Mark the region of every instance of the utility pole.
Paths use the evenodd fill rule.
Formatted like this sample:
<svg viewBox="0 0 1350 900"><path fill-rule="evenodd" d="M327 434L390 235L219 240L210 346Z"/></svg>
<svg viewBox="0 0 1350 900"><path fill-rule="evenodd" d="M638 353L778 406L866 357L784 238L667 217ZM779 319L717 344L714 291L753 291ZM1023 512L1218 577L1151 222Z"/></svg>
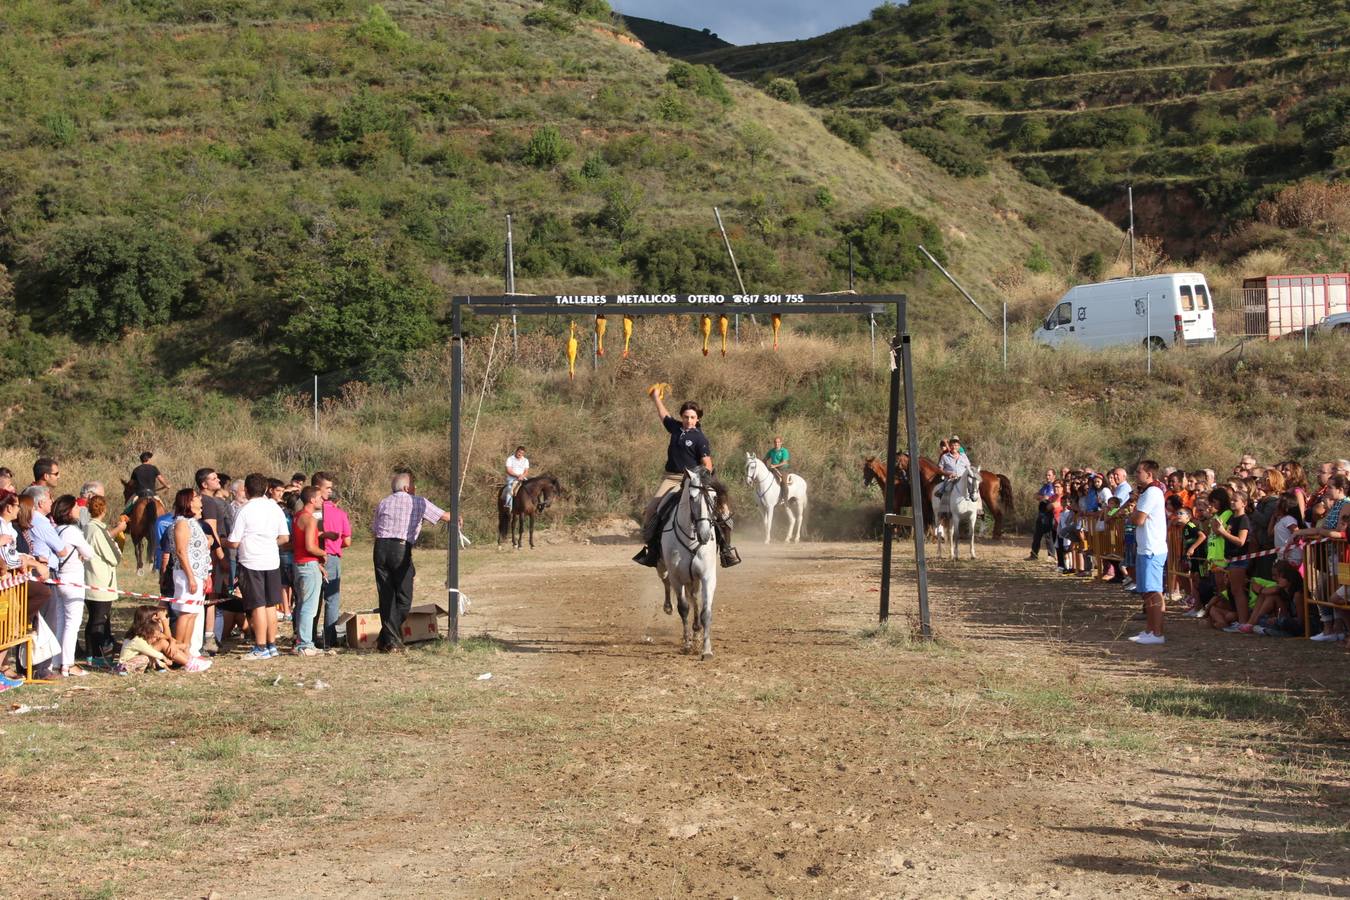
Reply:
<svg viewBox="0 0 1350 900"><path fill-rule="evenodd" d="M725 228L718 208L714 207L715 217L727 252L743 296L746 292L744 283ZM735 340L739 345L739 313L734 315ZM752 322L755 322L752 315Z"/></svg>
<svg viewBox="0 0 1350 900"><path fill-rule="evenodd" d="M506 242L506 257L505 286L507 295L515 294L512 220L512 216L507 213L506 220L507 231ZM518 357L518 343L517 316L513 313L511 318L512 328L513 355Z"/></svg>
<svg viewBox="0 0 1350 900"><path fill-rule="evenodd" d="M1132 185L1127 188L1128 193L1129 221L1130 264L1132 277L1136 276L1135 253L1135 234L1134 215L1132 191Z"/></svg>

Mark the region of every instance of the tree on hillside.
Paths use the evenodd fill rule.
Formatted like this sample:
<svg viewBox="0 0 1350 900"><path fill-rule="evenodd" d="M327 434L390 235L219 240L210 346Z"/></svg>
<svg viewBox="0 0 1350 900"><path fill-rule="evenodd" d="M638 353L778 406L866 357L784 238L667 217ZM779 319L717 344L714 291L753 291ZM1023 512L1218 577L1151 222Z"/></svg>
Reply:
<svg viewBox="0 0 1350 900"><path fill-rule="evenodd" d="M917 247L921 243L940 261L946 262L940 231L934 223L902 207L884 209L874 209L841 228L841 243L831 254L831 261L841 269L847 268L849 246L853 246L855 271L859 278L875 283L892 283L902 280L920 270L927 264Z"/></svg>
<svg viewBox="0 0 1350 900"><path fill-rule="evenodd" d="M29 305L35 309L49 307L54 313L54 325L84 339L113 340L129 330L167 323L183 304L187 286L195 272L196 262L187 238L174 227L160 223L140 222L120 218L83 220L63 228L43 253L43 267Z"/></svg>
<svg viewBox="0 0 1350 900"><path fill-rule="evenodd" d="M297 362L314 372L345 370L353 376L378 381L396 381L403 373L402 364L409 352L428 345L437 335L431 312L434 293L430 285L409 270L389 268L384 261L392 254L363 238L346 242L335 242L319 254L303 261L282 287L293 311L281 329L281 348Z"/></svg>

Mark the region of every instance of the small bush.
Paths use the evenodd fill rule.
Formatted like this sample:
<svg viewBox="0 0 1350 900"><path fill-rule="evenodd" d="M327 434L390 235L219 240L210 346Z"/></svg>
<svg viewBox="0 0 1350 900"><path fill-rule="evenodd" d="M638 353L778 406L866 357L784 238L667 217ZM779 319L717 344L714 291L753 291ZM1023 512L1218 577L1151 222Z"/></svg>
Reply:
<svg viewBox="0 0 1350 900"><path fill-rule="evenodd" d="M692 64L678 60L669 67L666 79L681 88L717 102L725 106L731 106L733 99L720 73L710 66Z"/></svg>
<svg viewBox="0 0 1350 900"><path fill-rule="evenodd" d="M1105 259L1103 253L1099 250L1094 250L1081 256L1078 261L1077 268L1079 274L1091 281L1100 281L1105 271Z"/></svg>
<svg viewBox="0 0 1350 900"><path fill-rule="evenodd" d="M368 11L365 19L351 27L351 35L359 41L375 48L389 50L400 48L408 42L408 36L381 5L372 5Z"/></svg>
<svg viewBox="0 0 1350 900"><path fill-rule="evenodd" d="M596 153L587 157L580 169L580 174L585 180L595 181L604 178L610 171L609 165L600 154Z"/></svg>
<svg viewBox="0 0 1350 900"><path fill-rule="evenodd" d="M1042 244L1034 244L1024 263L1026 269L1034 273L1041 274L1049 272L1054 268Z"/></svg>
<svg viewBox="0 0 1350 900"><path fill-rule="evenodd" d="M905 143L922 153L941 168L958 177L972 177L981 176L989 172L986 160L987 151L969 139L932 128L920 127L903 130L899 135Z"/></svg>
<svg viewBox="0 0 1350 900"><path fill-rule="evenodd" d="M75 120L67 113L63 111L56 111L46 114L43 118L43 125L46 132L46 140L52 147L63 148L71 146L75 141L78 135L78 130Z"/></svg>
<svg viewBox="0 0 1350 900"><path fill-rule="evenodd" d="M771 97L780 101L794 104L800 102L801 98L800 91L796 82L790 79L781 77L770 80L765 87L765 92Z"/></svg>
<svg viewBox="0 0 1350 900"><path fill-rule="evenodd" d="M837 137L854 146L861 151L867 152L871 134L874 129L867 121L839 110L835 110L825 116L823 122L826 128Z"/></svg>
<svg viewBox="0 0 1350 900"><path fill-rule="evenodd" d="M1350 232L1350 180L1334 183L1311 179L1283 188L1274 197L1261 203L1255 210L1260 221L1286 228Z"/></svg>
<svg viewBox="0 0 1350 900"><path fill-rule="evenodd" d="M608 20L612 15L611 7L606 0L544 0L551 6L564 10L569 13L586 18L601 20Z"/></svg>
<svg viewBox="0 0 1350 900"><path fill-rule="evenodd" d="M830 253L832 263L841 269L847 267L849 246L853 246L855 271L859 277L875 283L891 283L899 281L921 270L928 263L916 246L923 244L940 262L946 260L940 231L935 224L903 207L872 210L842 228L840 244Z"/></svg>
<svg viewBox="0 0 1350 900"><path fill-rule="evenodd" d="M522 19L523 24L530 27L541 27L559 34L566 34L573 31L575 23L574 18L559 10L548 7L543 7L529 12Z"/></svg>
<svg viewBox="0 0 1350 900"><path fill-rule="evenodd" d="M573 151L572 145L565 140L557 127L550 125L546 125L535 131L522 152L522 161L531 166L542 169L553 168L568 159Z"/></svg>

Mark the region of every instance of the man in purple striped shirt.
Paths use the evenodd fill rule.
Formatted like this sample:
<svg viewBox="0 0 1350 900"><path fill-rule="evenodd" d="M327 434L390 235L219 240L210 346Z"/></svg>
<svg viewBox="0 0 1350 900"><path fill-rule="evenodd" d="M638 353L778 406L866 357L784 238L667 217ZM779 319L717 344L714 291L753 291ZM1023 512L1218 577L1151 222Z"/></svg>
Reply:
<svg viewBox="0 0 1350 900"><path fill-rule="evenodd" d="M374 565L381 620L378 648L382 653L403 652L403 622L412 605L415 570L411 551L421 531L424 522L448 522L451 515L416 494L412 474L409 469L396 469L391 484L391 493L380 501L375 510L372 526L374 537Z"/></svg>

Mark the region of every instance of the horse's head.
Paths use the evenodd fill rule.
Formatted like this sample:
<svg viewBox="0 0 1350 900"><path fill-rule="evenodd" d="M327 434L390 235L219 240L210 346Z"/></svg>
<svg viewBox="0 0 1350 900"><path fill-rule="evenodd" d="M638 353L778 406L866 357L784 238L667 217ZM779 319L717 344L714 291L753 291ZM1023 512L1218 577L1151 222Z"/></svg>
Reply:
<svg viewBox="0 0 1350 900"><path fill-rule="evenodd" d="M962 476L960 483L960 488L965 495L967 500L975 501L979 495L980 480L979 469L972 463Z"/></svg>
<svg viewBox="0 0 1350 900"><path fill-rule="evenodd" d="M875 457L869 456L864 458L863 463L863 487L866 488L874 481L881 483L883 479L878 475L877 470L879 466Z"/></svg>
<svg viewBox="0 0 1350 900"><path fill-rule="evenodd" d="M539 512L543 512L551 503L555 497L562 497L562 487L556 476L549 475L539 477L539 490L536 496L536 507Z"/></svg>
<svg viewBox="0 0 1350 900"><path fill-rule="evenodd" d="M716 490L711 473L701 466L686 470L686 487L690 512L691 524L700 545L704 545L713 539L713 527L712 518L716 503Z"/></svg>
<svg viewBox="0 0 1350 900"><path fill-rule="evenodd" d="M746 457L746 472L745 483L748 485L754 485L759 467L759 459L752 453L747 451L745 455Z"/></svg>
<svg viewBox="0 0 1350 900"><path fill-rule="evenodd" d="M136 492L136 483L132 480L123 480L119 478L122 484L124 492L124 501L130 501Z"/></svg>

